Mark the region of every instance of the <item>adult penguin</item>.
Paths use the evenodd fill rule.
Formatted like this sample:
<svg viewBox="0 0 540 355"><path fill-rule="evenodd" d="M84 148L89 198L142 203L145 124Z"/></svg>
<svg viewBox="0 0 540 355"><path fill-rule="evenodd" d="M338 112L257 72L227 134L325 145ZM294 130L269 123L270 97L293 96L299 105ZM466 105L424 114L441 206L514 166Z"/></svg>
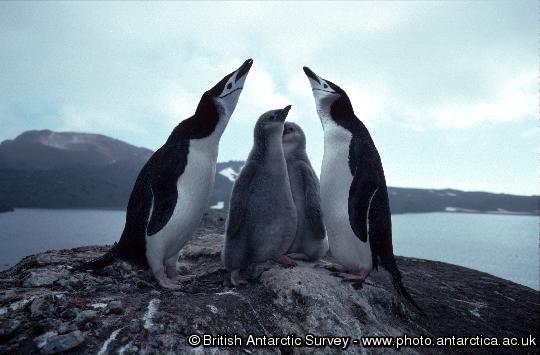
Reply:
<svg viewBox="0 0 540 355"><path fill-rule="evenodd" d="M138 175L128 203L125 226L119 242L103 257L77 267L78 270L97 269L108 265L118 258L137 264L149 267L160 285L165 288L179 288L178 282L188 279L176 271L176 264L180 250L191 237L207 207L209 195L213 189L219 141L235 108L253 60L249 58L235 71L226 76L210 89L203 94L193 116L181 122L172 132L164 145L151 156Z"/></svg>
<svg viewBox="0 0 540 355"><path fill-rule="evenodd" d="M380 156L366 127L355 115L349 98L345 91L335 84L320 77L307 67L303 67L311 85L317 111L324 130L324 152L321 173L321 204L324 222L327 230L331 254L342 267L338 276L362 283L373 269L378 269L379 262L391 275L395 289L415 307L419 308L402 283L401 274L397 266L393 252L391 218L386 182Z"/></svg>

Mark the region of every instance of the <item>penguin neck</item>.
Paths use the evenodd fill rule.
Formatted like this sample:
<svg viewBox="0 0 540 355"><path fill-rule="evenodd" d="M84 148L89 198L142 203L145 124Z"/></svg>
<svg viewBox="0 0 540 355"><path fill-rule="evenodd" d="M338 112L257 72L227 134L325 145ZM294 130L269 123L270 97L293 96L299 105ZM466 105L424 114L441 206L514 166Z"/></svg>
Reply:
<svg viewBox="0 0 540 355"><path fill-rule="evenodd" d="M251 154L251 158L260 161L285 162L281 137L282 136L278 134L274 134L266 135L262 134L260 135L255 135L254 142L254 148Z"/></svg>
<svg viewBox="0 0 540 355"><path fill-rule="evenodd" d="M183 140L204 139L212 144L218 144L226 126L227 126L230 116L225 110L215 104L211 98L208 98L203 95L194 115L180 123L173 131L167 140L167 144L173 144Z"/></svg>
<svg viewBox="0 0 540 355"><path fill-rule="evenodd" d="M337 125L347 130L352 133L354 133L359 130L362 125L361 121L356 116L349 98L345 94L329 105L322 106L318 106L317 109L324 131L328 128L332 128Z"/></svg>
<svg viewBox="0 0 540 355"><path fill-rule="evenodd" d="M285 144L282 144L283 148L284 156L288 164L291 162L302 160L303 161L309 162L306 151L305 150L305 143L304 145L300 144L294 146L290 145L287 145L287 143L283 143Z"/></svg>

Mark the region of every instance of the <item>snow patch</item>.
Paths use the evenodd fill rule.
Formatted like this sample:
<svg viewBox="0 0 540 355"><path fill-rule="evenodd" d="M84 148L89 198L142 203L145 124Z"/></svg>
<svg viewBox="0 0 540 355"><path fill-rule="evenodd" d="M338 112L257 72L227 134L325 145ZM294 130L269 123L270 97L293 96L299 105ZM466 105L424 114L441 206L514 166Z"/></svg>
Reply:
<svg viewBox="0 0 540 355"><path fill-rule="evenodd" d="M146 329L150 329L152 328L154 324L153 322L153 318L158 309L159 304L161 300L153 298L155 299L150 300L148 307L143 319L145 323L144 324L144 328Z"/></svg>
<svg viewBox="0 0 540 355"><path fill-rule="evenodd" d="M445 207L445 211L448 212L478 212L477 210L461 208L457 207Z"/></svg>
<svg viewBox="0 0 540 355"><path fill-rule="evenodd" d="M107 353L107 349L110 343L115 340L118 334L123 328L120 328L112 332L108 339L105 341L97 355L103 355Z"/></svg>
<svg viewBox="0 0 540 355"><path fill-rule="evenodd" d="M102 308L104 308L108 305L104 303L97 303L89 305L95 309Z"/></svg>
<svg viewBox="0 0 540 355"><path fill-rule="evenodd" d="M207 305L207 306L213 314L217 314L218 312L218 308L216 306L212 305Z"/></svg>
<svg viewBox="0 0 540 355"><path fill-rule="evenodd" d="M219 296L226 295L234 295L238 296L240 295L236 292L231 290L227 290L227 291L217 293L215 294Z"/></svg>
<svg viewBox="0 0 540 355"><path fill-rule="evenodd" d="M232 182L234 182L238 176L240 174L233 169L234 168L229 167L228 168L222 169L219 173L227 178Z"/></svg>
<svg viewBox="0 0 540 355"><path fill-rule="evenodd" d="M123 346L118 350L117 354L119 355L123 355L126 350L130 347L131 347L132 344L131 340L129 343Z"/></svg>
<svg viewBox="0 0 540 355"><path fill-rule="evenodd" d="M220 201L215 204L215 205L209 207L212 209L223 209L224 207L224 201Z"/></svg>

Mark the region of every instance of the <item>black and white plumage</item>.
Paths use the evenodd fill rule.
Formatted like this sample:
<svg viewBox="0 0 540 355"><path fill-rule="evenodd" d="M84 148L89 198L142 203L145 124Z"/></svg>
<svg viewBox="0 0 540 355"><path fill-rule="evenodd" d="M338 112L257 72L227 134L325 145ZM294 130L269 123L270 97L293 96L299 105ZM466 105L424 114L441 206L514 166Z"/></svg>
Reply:
<svg viewBox="0 0 540 355"><path fill-rule="evenodd" d="M194 115L183 121L172 131L165 144L154 153L143 167L137 178L128 203L124 230L119 241L108 254L98 260L82 265L77 269L95 269L106 265L118 258L137 264L150 267L161 286L169 288L177 288L177 282L186 278L176 272L176 264L180 250L190 238L207 207L209 195L213 187L219 140L236 106L245 81L253 62L249 58L237 70L226 76L213 87L202 95Z"/></svg>
<svg viewBox="0 0 540 355"><path fill-rule="evenodd" d="M294 258L313 261L325 255L328 250L328 242L322 217L320 201L320 187L319 180L312 167L306 152L306 138L304 132L298 124L291 122L286 122L284 126L283 139L282 137L284 155L286 160L291 190L297 212L297 226L295 238L291 246L288 251L289 257Z"/></svg>
<svg viewBox="0 0 540 355"><path fill-rule="evenodd" d="M304 71L310 82L315 100L317 111L324 130L324 153L321 174L321 200L323 216L329 239L330 250L335 259L349 272L355 273L361 281L374 269L378 269L379 263L390 272L396 290L417 307L416 304L403 285L393 252L391 218L385 175L379 154L366 127L355 115L350 100L345 91L335 84L318 76L305 66Z"/></svg>

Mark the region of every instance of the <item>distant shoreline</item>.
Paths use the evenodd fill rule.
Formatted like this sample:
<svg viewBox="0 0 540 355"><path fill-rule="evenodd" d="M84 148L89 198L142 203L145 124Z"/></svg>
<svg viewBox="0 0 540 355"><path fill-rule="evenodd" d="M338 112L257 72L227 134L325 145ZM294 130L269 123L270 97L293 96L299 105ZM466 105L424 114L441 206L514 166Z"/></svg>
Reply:
<svg viewBox="0 0 540 355"><path fill-rule="evenodd" d="M476 214L499 215L522 216L531 216L540 217L540 213L528 212L516 212L508 211L504 212L492 211L442 211L439 210L435 211L430 211L408 212L395 212L391 214L394 215L418 214L429 213L438 213L461 214ZM24 209L43 210L50 210L81 211L88 210L111 211L126 211L126 208L114 207L72 207L68 208L64 207L15 207L15 208L4 210L0 209L0 213L12 212L19 209L24 210ZM220 211L226 211L225 209L220 209Z"/></svg>

